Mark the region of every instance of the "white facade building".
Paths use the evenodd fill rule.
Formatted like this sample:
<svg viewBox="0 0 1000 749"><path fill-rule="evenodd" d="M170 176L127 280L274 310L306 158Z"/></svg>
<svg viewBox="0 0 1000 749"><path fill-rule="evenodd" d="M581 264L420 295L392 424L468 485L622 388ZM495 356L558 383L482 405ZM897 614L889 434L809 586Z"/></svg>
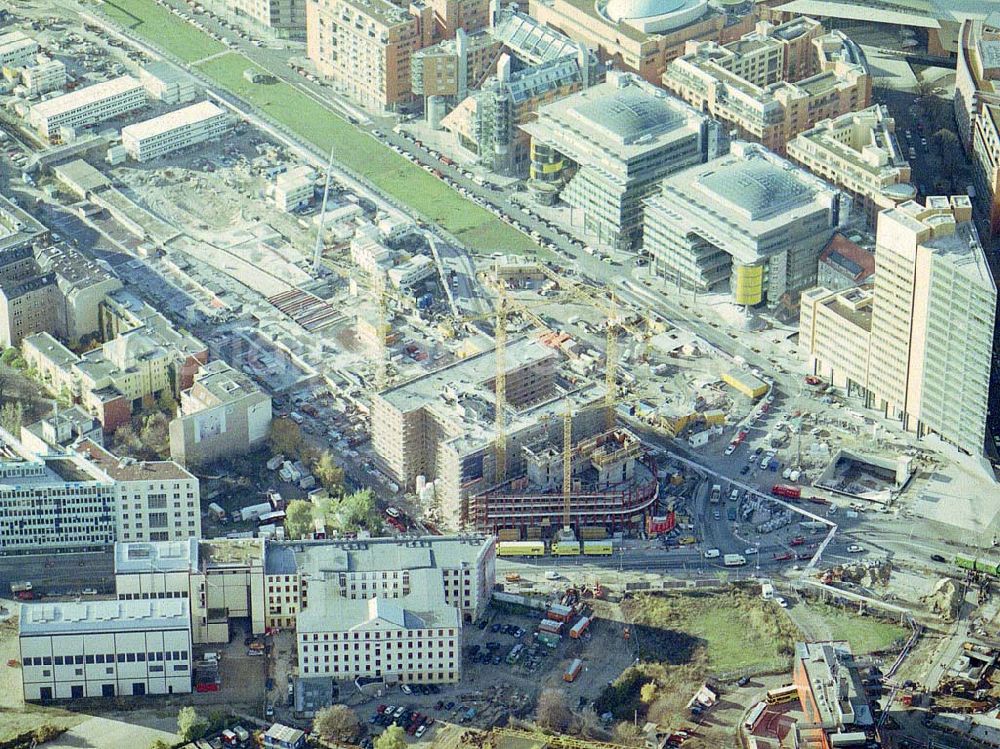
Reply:
<svg viewBox="0 0 1000 749"><path fill-rule="evenodd" d="M0 67L16 69L31 64L40 50L37 42L20 31L13 31L0 36Z"/></svg>
<svg viewBox="0 0 1000 749"><path fill-rule="evenodd" d="M152 62L144 67L139 74L139 78L145 87L150 98L161 101L165 104L176 104L185 103L193 100L197 93L197 89L191 76L178 68L166 62Z"/></svg>
<svg viewBox="0 0 1000 749"><path fill-rule="evenodd" d="M60 61L40 57L36 63L23 68L21 72L21 80L26 89L29 96L35 96L52 91L61 90L66 84L66 72L65 65Z"/></svg>
<svg viewBox="0 0 1000 749"><path fill-rule="evenodd" d="M29 113L29 123L50 141L61 127L81 128L121 116L147 105L147 93L141 82L130 76L123 76L118 78L86 87L33 105Z"/></svg>
<svg viewBox="0 0 1000 749"><path fill-rule="evenodd" d="M230 127L231 119L227 113L212 102L205 101L123 128L121 132L122 144L131 158L142 163L202 142L223 137Z"/></svg>
<svg viewBox="0 0 1000 749"><path fill-rule="evenodd" d="M24 700L45 700L189 693L191 689L192 644L189 609L187 600L146 600L142 601L104 601L25 604L21 605L19 643Z"/></svg>
<svg viewBox="0 0 1000 749"><path fill-rule="evenodd" d="M307 166L302 165L293 168L277 176L275 182L273 193L276 207L283 212L291 212L312 202L314 196L315 174L314 170Z"/></svg>

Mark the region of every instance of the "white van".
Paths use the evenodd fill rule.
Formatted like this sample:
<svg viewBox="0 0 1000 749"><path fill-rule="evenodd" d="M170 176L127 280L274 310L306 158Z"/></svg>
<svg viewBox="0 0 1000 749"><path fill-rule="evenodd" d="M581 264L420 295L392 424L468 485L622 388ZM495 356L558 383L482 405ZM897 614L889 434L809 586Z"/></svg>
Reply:
<svg viewBox="0 0 1000 749"><path fill-rule="evenodd" d="M707 559L716 558L720 557L721 552L716 547L712 549L708 549L703 552L703 556Z"/></svg>

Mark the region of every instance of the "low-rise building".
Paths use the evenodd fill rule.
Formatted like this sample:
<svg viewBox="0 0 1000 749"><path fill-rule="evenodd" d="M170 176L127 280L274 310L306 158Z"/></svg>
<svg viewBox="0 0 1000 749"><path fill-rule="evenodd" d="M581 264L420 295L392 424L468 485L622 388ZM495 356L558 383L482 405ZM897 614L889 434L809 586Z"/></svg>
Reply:
<svg viewBox="0 0 1000 749"><path fill-rule="evenodd" d="M860 734L862 741L866 732L876 724L861 676L861 665L855 660L849 642L796 643L793 670L793 679L804 716L801 726L793 727L798 739L797 745L809 749L829 749L843 744L835 737L847 734Z"/></svg>
<svg viewBox="0 0 1000 749"><path fill-rule="evenodd" d="M50 59L40 55L37 60L21 69L21 81L29 96L36 96L53 91L62 90L66 84L66 69L64 64L59 60Z"/></svg>
<svg viewBox="0 0 1000 749"><path fill-rule="evenodd" d="M846 113L834 119L823 120L814 127L801 133L788 143L787 152L790 160L800 163L814 173L848 193L866 216L870 225L874 226L878 212L914 198L916 194L915 188L909 183L911 171L903 151L894 135L895 124L884 105L876 105L862 111Z"/></svg>
<svg viewBox="0 0 1000 749"><path fill-rule="evenodd" d="M213 102L203 101L157 117L125 127L121 130L122 144L131 158L140 162L149 161L200 143L221 138L227 133L231 126L232 117Z"/></svg>
<svg viewBox="0 0 1000 749"><path fill-rule="evenodd" d="M190 388L181 392L178 414L169 425L171 458L184 465L198 465L212 460L244 454L262 444L268 438L272 417L271 398L246 377L221 360L216 360L201 367L194 377L194 382Z"/></svg>
<svg viewBox="0 0 1000 749"><path fill-rule="evenodd" d="M169 63L161 61L155 61L144 66L139 73L139 78L146 90L150 98L169 105L185 103L193 100L197 94L197 89L191 76L175 66Z"/></svg>
<svg viewBox="0 0 1000 749"><path fill-rule="evenodd" d="M192 681L192 643L189 607L187 600L144 600L140 601L102 601L23 604L19 610L19 656L24 700L33 701L190 693Z"/></svg>
<svg viewBox="0 0 1000 749"><path fill-rule="evenodd" d="M35 60L40 48L38 42L20 31L11 31L0 36L0 68L18 69L29 65Z"/></svg>
<svg viewBox="0 0 1000 749"><path fill-rule="evenodd" d="M29 112L29 122L42 136L51 141L57 139L61 128L79 129L122 116L147 105L147 94L142 82L130 76L123 76L104 82L91 85L33 105Z"/></svg>
<svg viewBox="0 0 1000 749"><path fill-rule="evenodd" d="M534 122L521 126L531 137L531 179L558 187L563 201L573 207L581 234L594 237L598 243L626 248L639 244L642 236L643 200L655 193L662 178L725 152L726 142L720 127L706 116L632 74L610 73L606 82L596 85L541 108Z"/></svg>
<svg viewBox="0 0 1000 749"><path fill-rule="evenodd" d="M301 39L305 35L306 23L306 5L308 0L205 0L203 4L207 9L254 33L281 38Z"/></svg>
<svg viewBox="0 0 1000 749"><path fill-rule="evenodd" d="M818 256L841 221L841 193L825 183L754 143L735 142L729 154L675 174L662 182L660 194L646 200L644 243L654 273L686 287L705 291L728 282L734 303L754 306L766 300L768 306L795 305L798 293L816 284Z"/></svg>
<svg viewBox="0 0 1000 749"><path fill-rule="evenodd" d="M27 450L40 455L62 453L74 443L85 439L103 446L103 431L101 423L91 414L77 404L67 409L61 409L31 424L21 427L20 440Z"/></svg>
<svg viewBox="0 0 1000 749"><path fill-rule="evenodd" d="M315 194L316 182L316 173L312 168L304 165L300 165L280 174L276 177L273 192L276 207L283 212L291 212L312 203Z"/></svg>
<svg viewBox="0 0 1000 749"><path fill-rule="evenodd" d="M846 237L841 232L836 232L821 253L819 263L817 285L834 291L838 291L871 283L875 272L875 258L873 254Z"/></svg>
<svg viewBox="0 0 1000 749"><path fill-rule="evenodd" d="M755 31L725 46L714 42L690 42L684 55L670 63L662 78L663 86L684 100L734 129L738 138L758 142L779 154L784 154L788 141L823 120L868 107L871 96L871 79L864 56L859 47L839 31L824 34L819 22L806 18L798 18L777 27L762 21Z"/></svg>

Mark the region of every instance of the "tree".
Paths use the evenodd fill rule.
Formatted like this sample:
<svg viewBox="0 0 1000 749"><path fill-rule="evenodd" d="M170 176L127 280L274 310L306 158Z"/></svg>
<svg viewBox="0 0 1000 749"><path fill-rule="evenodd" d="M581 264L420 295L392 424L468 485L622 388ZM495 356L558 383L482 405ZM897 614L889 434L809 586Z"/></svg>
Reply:
<svg viewBox="0 0 1000 749"><path fill-rule="evenodd" d="M336 522L332 523L346 531L355 531L361 529L366 529L374 533L380 532L382 527L382 519L375 502L374 495L370 489L363 489L343 497L334 509Z"/></svg>
<svg viewBox="0 0 1000 749"><path fill-rule="evenodd" d="M272 454L276 455L281 454L293 459L297 458L303 446L304 442L300 427L289 419L280 418L272 421L269 443Z"/></svg>
<svg viewBox="0 0 1000 749"><path fill-rule="evenodd" d="M406 745L405 732L399 725L392 724L377 738L374 744L374 749L405 749Z"/></svg>
<svg viewBox="0 0 1000 749"><path fill-rule="evenodd" d="M157 739L152 744L149 749L171 749L172 745L162 739Z"/></svg>
<svg viewBox="0 0 1000 749"><path fill-rule="evenodd" d="M15 437L20 438L20 430L23 423L24 411L22 404L19 402L9 402L4 404L0 409L0 426Z"/></svg>
<svg viewBox="0 0 1000 749"><path fill-rule="evenodd" d="M352 743L357 736L360 726L357 716L350 708L342 704L336 704L319 710L314 720L314 730L324 738L333 741L344 743Z"/></svg>
<svg viewBox="0 0 1000 749"><path fill-rule="evenodd" d="M640 692L640 698L643 703L648 705L656 699L657 695L657 683L651 680L642 686Z"/></svg>
<svg viewBox="0 0 1000 749"><path fill-rule="evenodd" d="M169 419L163 412L156 412L146 416L143 421L142 427L139 435L143 456L151 458L165 458L169 452Z"/></svg>
<svg viewBox="0 0 1000 749"><path fill-rule="evenodd" d="M172 419L176 414L178 406L177 402L173 397L169 390L165 388L160 393L157 399L157 407L168 419Z"/></svg>
<svg viewBox="0 0 1000 749"><path fill-rule="evenodd" d="M285 528L286 533L290 539L300 539L313 530L313 512L314 508L311 502L303 500L291 500L286 507Z"/></svg>
<svg viewBox="0 0 1000 749"><path fill-rule="evenodd" d="M4 364L10 365L15 358L19 356L19 353L17 349L13 347L7 347L0 356L0 361Z"/></svg>
<svg viewBox="0 0 1000 749"><path fill-rule="evenodd" d="M138 455L142 448L142 443L140 438L131 424L123 424L114 433L114 444L116 452L134 456Z"/></svg>
<svg viewBox="0 0 1000 749"><path fill-rule="evenodd" d="M339 494L343 491L344 481L344 470L336 464L333 454L328 449L322 452L313 468L313 473L321 485L333 494Z"/></svg>
<svg viewBox="0 0 1000 749"><path fill-rule="evenodd" d="M544 729L563 733L569 728L572 717L565 695L561 690L547 689L540 694L536 711L536 722Z"/></svg>
<svg viewBox="0 0 1000 749"><path fill-rule="evenodd" d="M208 726L208 722L198 714L196 710L190 706L186 706L179 710L177 719L178 733L182 741L188 742L200 738L205 732Z"/></svg>

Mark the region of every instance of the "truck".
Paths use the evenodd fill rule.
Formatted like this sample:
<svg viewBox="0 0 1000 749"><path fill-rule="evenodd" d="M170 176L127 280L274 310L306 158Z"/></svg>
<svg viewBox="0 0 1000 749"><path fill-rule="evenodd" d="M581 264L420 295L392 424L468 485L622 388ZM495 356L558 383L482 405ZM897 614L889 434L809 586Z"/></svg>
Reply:
<svg viewBox="0 0 1000 749"><path fill-rule="evenodd" d="M721 500L721 485L716 484L712 487L710 496L709 501L713 504L719 503Z"/></svg>
<svg viewBox="0 0 1000 749"><path fill-rule="evenodd" d="M570 629L569 636L573 639L580 639L590 626L591 621L591 617L584 616Z"/></svg>
<svg viewBox="0 0 1000 749"><path fill-rule="evenodd" d="M570 664L563 676L563 680L569 683L575 681L582 669L582 660L576 657Z"/></svg>
<svg viewBox="0 0 1000 749"><path fill-rule="evenodd" d="M744 556L737 554L726 554L723 558L724 567L734 567L746 565L746 560Z"/></svg>
<svg viewBox="0 0 1000 749"><path fill-rule="evenodd" d="M274 471L281 467L285 460L284 454L278 454L269 459L266 463L267 470Z"/></svg>
<svg viewBox="0 0 1000 749"><path fill-rule="evenodd" d="M793 499L797 499L801 498L801 487L782 484L776 484L772 486L771 492L773 495Z"/></svg>
<svg viewBox="0 0 1000 749"><path fill-rule="evenodd" d="M32 591L33 587L31 581L24 581L20 582L11 582L10 589L13 594L23 593Z"/></svg>
<svg viewBox="0 0 1000 749"><path fill-rule="evenodd" d="M774 588L772 583L768 582L762 582L761 587L761 598L764 600L771 600L774 596Z"/></svg>

